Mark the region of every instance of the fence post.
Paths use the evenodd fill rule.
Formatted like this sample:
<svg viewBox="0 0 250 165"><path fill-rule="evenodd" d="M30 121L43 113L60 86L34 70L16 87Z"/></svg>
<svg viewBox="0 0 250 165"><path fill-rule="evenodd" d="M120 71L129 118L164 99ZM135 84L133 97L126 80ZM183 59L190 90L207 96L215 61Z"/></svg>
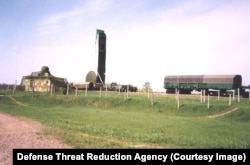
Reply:
<svg viewBox="0 0 250 165"><path fill-rule="evenodd" d="M105 96L107 96L107 83L105 86L106 91Z"/></svg>
<svg viewBox="0 0 250 165"><path fill-rule="evenodd" d="M218 102L220 99L220 91L218 91Z"/></svg>
<svg viewBox="0 0 250 165"><path fill-rule="evenodd" d="M67 84L67 97L69 94L69 84Z"/></svg>
<svg viewBox="0 0 250 165"><path fill-rule="evenodd" d="M238 95L238 104L240 101L240 89L238 87L238 93L237 91Z"/></svg>
<svg viewBox="0 0 250 165"><path fill-rule="evenodd" d="M76 87L75 91L75 95L78 96L78 87Z"/></svg>
<svg viewBox="0 0 250 165"><path fill-rule="evenodd" d="M151 105L155 104L154 103L153 98L153 90L151 93Z"/></svg>
<svg viewBox="0 0 250 165"><path fill-rule="evenodd" d="M179 89L177 89L176 92L177 96L176 94L177 104L177 108L179 111L180 106L179 93Z"/></svg>
<svg viewBox="0 0 250 165"><path fill-rule="evenodd" d="M203 100L203 89L201 89L200 96L200 101L202 104Z"/></svg>
<svg viewBox="0 0 250 165"><path fill-rule="evenodd" d="M231 106L231 94L229 94L229 106Z"/></svg>
<svg viewBox="0 0 250 165"><path fill-rule="evenodd" d="M88 87L86 82L85 91L85 96L87 96L87 89Z"/></svg>
<svg viewBox="0 0 250 165"><path fill-rule="evenodd" d="M210 108L210 104L209 93L208 94L207 98L208 96L207 100L208 104L207 103L208 108L207 106L208 110Z"/></svg>
<svg viewBox="0 0 250 165"><path fill-rule="evenodd" d="M102 87L100 87L100 99L102 96Z"/></svg>

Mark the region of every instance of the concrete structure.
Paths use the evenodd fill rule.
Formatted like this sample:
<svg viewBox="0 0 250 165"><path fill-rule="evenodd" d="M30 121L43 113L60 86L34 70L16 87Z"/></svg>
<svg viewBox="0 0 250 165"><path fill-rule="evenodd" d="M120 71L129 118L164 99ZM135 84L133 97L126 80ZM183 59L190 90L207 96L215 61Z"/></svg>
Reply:
<svg viewBox="0 0 250 165"><path fill-rule="evenodd" d="M54 76L49 73L43 73L40 71L36 72L32 72L30 75L26 76L23 76L21 84L22 85L24 86L25 91L33 91L33 87L34 89L34 91L43 92L47 92L51 91L51 90L53 86L55 91L58 88L66 88L67 86L67 79L63 78L57 77Z"/></svg>

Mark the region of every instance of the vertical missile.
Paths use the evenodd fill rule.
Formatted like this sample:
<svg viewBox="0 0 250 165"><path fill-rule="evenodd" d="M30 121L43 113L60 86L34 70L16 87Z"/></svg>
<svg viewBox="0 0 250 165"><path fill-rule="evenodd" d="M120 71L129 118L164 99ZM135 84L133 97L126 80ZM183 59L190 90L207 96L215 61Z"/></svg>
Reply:
<svg viewBox="0 0 250 165"><path fill-rule="evenodd" d="M104 31L99 29L97 29L96 32L96 39L98 46L97 44L98 48L98 62L97 75L98 73L97 77L97 81L95 82L105 84L105 79L106 63L106 35Z"/></svg>

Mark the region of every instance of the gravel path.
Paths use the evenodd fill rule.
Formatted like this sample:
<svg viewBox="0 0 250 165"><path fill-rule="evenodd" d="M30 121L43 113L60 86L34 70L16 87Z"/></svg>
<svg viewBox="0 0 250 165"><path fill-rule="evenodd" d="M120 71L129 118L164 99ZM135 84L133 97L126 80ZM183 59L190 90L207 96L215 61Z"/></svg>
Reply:
<svg viewBox="0 0 250 165"><path fill-rule="evenodd" d="M38 122L19 117L16 117L3 113L0 112L0 165L12 165L12 149L15 148L72 148L68 145L63 143L54 137L50 136L43 135L43 126Z"/></svg>

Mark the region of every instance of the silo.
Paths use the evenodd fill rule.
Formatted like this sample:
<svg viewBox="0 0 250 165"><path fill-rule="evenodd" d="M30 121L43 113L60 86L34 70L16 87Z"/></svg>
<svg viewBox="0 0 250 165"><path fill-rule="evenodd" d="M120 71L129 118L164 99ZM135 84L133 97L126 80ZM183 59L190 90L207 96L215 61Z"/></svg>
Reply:
<svg viewBox="0 0 250 165"><path fill-rule="evenodd" d="M97 29L96 32L96 38L98 49L98 66L97 71L99 75L97 75L97 81L95 82L105 84L105 78L106 62L106 35L104 31L99 29Z"/></svg>

